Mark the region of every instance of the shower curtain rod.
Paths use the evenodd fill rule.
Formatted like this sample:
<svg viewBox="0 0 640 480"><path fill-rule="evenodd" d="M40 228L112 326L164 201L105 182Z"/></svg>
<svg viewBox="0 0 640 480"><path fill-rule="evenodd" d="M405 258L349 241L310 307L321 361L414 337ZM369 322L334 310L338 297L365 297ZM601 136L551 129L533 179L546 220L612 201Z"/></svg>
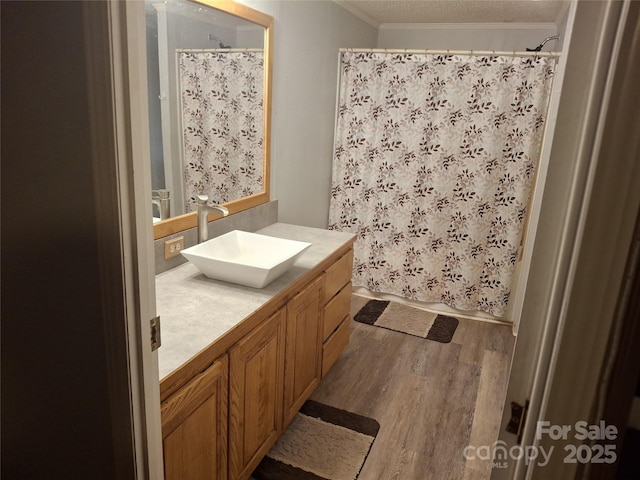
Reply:
<svg viewBox="0 0 640 480"><path fill-rule="evenodd" d="M190 53L194 52L196 53L219 52L262 52L265 50L258 48L218 48L200 49L196 49L180 48L175 50L176 52L180 53L184 52L185 53Z"/></svg>
<svg viewBox="0 0 640 480"><path fill-rule="evenodd" d="M340 48L339 52L370 53L395 53L400 54L404 53L411 54L425 54L448 55L483 55L487 56L491 55L512 56L560 56L561 52L546 52L524 51L496 51L492 50L488 51L472 50L430 50L426 49L422 50L416 49L375 49L353 48Z"/></svg>

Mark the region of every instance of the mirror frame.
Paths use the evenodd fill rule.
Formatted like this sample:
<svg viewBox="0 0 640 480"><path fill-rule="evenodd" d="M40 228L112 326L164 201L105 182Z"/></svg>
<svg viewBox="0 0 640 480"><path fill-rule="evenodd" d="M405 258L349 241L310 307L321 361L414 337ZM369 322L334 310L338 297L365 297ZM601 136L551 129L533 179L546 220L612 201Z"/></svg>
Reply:
<svg viewBox="0 0 640 480"><path fill-rule="evenodd" d="M229 209L229 215L269 202L270 198L270 161L271 139L271 91L273 36L273 17L232 0L190 0L191 2L213 8L259 25L265 28L264 41L264 97L263 101L264 111L263 169L263 176L264 188L262 192L222 204ZM162 238L197 226L197 212L191 212L158 222L153 225L154 240ZM220 218L218 214L213 213L209 215L208 222Z"/></svg>

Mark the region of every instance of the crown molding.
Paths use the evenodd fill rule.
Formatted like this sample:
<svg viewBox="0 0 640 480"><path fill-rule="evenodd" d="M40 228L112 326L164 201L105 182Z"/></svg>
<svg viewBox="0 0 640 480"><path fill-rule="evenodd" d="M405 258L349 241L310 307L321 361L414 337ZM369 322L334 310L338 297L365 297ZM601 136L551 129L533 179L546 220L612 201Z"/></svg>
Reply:
<svg viewBox="0 0 640 480"><path fill-rule="evenodd" d="M508 23L503 23L382 23L377 27L381 30L401 30L405 29L418 30L510 30L557 30L557 26L553 23Z"/></svg>
<svg viewBox="0 0 640 480"><path fill-rule="evenodd" d="M363 12L359 9L355 8L348 2L340 0L333 0L333 2L337 4L355 16L364 21L375 28L379 28L381 24L377 21L368 15Z"/></svg>

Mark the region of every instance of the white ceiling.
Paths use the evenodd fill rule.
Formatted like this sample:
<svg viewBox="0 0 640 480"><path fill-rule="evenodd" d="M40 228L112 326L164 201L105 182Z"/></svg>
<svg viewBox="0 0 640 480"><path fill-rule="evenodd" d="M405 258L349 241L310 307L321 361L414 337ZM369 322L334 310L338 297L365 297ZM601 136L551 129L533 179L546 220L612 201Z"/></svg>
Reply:
<svg viewBox="0 0 640 480"><path fill-rule="evenodd" d="M553 23L557 24L569 2L560 0L406 0L334 0L334 1L374 26L387 23Z"/></svg>

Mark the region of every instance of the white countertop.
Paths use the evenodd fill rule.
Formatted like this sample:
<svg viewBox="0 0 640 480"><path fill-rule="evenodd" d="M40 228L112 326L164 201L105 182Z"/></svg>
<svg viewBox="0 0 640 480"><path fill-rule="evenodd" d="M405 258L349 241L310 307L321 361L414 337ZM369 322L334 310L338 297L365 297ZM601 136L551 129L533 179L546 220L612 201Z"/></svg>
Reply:
<svg viewBox="0 0 640 480"><path fill-rule="evenodd" d="M261 290L207 278L192 264L186 263L156 276L156 303L157 313L161 318L161 333L162 345L158 351L160 380L171 373L261 307L298 278L330 256L355 237L349 233L279 223L275 223L256 232L265 235L312 243L311 247L300 257L289 271Z"/></svg>

